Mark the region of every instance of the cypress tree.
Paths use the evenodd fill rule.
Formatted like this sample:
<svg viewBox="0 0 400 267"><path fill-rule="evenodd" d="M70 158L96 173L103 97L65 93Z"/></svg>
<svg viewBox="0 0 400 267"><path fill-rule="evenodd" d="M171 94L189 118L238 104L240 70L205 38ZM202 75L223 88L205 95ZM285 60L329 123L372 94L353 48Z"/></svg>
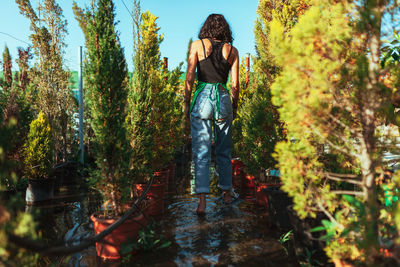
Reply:
<svg viewBox="0 0 400 267"><path fill-rule="evenodd" d="M296 23L298 17L308 6L306 2L301 0L289 1L261 0L257 9L258 17L256 21L254 30L256 43L256 56L252 58L254 63L250 83L247 89L243 86L245 83L243 79L242 92L242 102L238 110L238 121L234 122L235 133L239 135L234 137L235 143L235 150L247 167L247 171L254 176L267 169L274 168L277 162L272 155L274 152L275 144L285 138L284 129L284 125L281 120L276 106L272 104L271 91L271 86L279 70L269 49L269 35L270 33L269 24L273 17L277 17L288 29Z"/></svg>
<svg viewBox="0 0 400 267"><path fill-rule="evenodd" d="M140 9L140 2L135 2L134 29L134 68L132 86L128 98L129 110L127 118L127 122L132 150L133 154L131 164L132 174L142 182L148 179L154 172L163 168L166 164L170 162L174 154L176 148L183 142L181 124L183 114L181 107L181 102L177 93L180 83L179 79L181 75L180 66L171 71L163 67L159 48L164 36L158 33L160 28L157 25L157 17L147 11L142 13Z"/></svg>
<svg viewBox="0 0 400 267"><path fill-rule="evenodd" d="M85 60L86 90L86 97L91 116L90 123L94 133L95 152L96 162L98 170L93 173L92 182L104 196L105 202L111 204L111 208L116 215L123 211L122 206L129 196L129 182L126 176L127 144L125 124L126 112L126 100L128 91L127 66L122 48L119 41L118 34L115 28L115 6L113 0L98 0L92 3L91 11L84 12L87 22L84 31L86 40L87 52Z"/></svg>
<svg viewBox="0 0 400 267"><path fill-rule="evenodd" d="M128 95L128 106L127 127L129 134L129 139L133 154L130 163L132 175L142 182L152 175L153 170L151 165L153 156L155 124L152 121L152 110L154 102L154 94L160 90L162 79L158 70L160 66L160 58L159 45L164 37L158 35L158 28L155 23L156 17L149 12L142 13L140 7L140 2L134 1L135 7L133 28L134 26L134 52L133 61L134 67L132 79L132 85Z"/></svg>

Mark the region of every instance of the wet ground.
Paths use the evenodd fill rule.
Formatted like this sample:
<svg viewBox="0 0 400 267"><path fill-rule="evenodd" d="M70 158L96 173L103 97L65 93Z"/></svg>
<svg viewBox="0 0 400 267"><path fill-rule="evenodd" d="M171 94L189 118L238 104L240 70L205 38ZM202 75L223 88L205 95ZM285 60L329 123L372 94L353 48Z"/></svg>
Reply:
<svg viewBox="0 0 400 267"><path fill-rule="evenodd" d="M155 239L161 240L156 247L163 244L170 243L168 247L161 249L154 249L136 254L131 260L124 263L108 261L103 261L97 257L94 246L73 255L42 260L43 265L68 266L141 266L286 266L300 266L293 257L289 257L287 249L278 241L282 233L268 225L266 209L255 204L254 190L241 190L239 198L229 205L224 204L217 190L213 185L213 195L207 196L207 204L206 215L202 217L197 216L194 211L197 206L197 199L191 193L192 175L189 166L181 166L183 170L177 172L175 182L177 186L174 194L170 194L165 200L165 211L162 217L152 219L150 223ZM79 189L72 185L61 188L57 195L57 200L51 204L43 206L26 207L26 210L34 213L42 236L49 244L63 239L66 244L77 244L84 238L94 234L89 217L92 212L98 209L98 200L94 194L78 193ZM213 178L212 185L216 183L217 176L212 168Z"/></svg>

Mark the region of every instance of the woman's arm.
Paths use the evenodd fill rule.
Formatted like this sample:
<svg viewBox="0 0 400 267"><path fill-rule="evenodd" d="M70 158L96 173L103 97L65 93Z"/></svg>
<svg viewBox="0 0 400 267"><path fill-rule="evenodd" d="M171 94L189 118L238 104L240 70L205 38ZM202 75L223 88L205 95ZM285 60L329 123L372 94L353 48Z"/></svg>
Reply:
<svg viewBox="0 0 400 267"><path fill-rule="evenodd" d="M191 93L195 78L195 72L198 59L197 52L197 41L196 41L192 43L190 50L188 59L188 63L185 82L185 97L184 110L186 119L190 118L190 110Z"/></svg>
<svg viewBox="0 0 400 267"><path fill-rule="evenodd" d="M239 93L240 89L239 82L239 54L236 48L233 48L233 55L235 56L231 69L231 82L232 98L233 118L234 120L236 117L239 98Z"/></svg>

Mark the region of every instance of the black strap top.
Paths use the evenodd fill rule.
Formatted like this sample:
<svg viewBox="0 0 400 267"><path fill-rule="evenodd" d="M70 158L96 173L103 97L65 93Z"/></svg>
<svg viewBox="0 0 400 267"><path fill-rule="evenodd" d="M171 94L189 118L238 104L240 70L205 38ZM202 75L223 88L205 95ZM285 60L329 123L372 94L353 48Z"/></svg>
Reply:
<svg viewBox="0 0 400 267"><path fill-rule="evenodd" d="M211 54L207 57L205 48L202 38L201 41L203 46L204 54L205 59L198 61L197 66L197 70L198 80L207 83L226 83L227 81L229 72L231 68L231 64L224 58L222 53L222 49L225 43L226 42L217 42L209 39L212 45L212 50ZM232 45L228 55L228 60L232 50Z"/></svg>

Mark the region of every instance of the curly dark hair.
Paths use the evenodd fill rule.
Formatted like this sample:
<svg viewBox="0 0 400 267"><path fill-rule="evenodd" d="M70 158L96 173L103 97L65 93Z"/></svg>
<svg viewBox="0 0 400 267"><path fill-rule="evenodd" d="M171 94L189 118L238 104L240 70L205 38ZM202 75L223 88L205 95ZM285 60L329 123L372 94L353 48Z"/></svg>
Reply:
<svg viewBox="0 0 400 267"><path fill-rule="evenodd" d="M233 42L232 33L229 25L224 16L220 14L212 14L207 17L207 18L200 30L198 37L200 39L209 38L231 43Z"/></svg>

